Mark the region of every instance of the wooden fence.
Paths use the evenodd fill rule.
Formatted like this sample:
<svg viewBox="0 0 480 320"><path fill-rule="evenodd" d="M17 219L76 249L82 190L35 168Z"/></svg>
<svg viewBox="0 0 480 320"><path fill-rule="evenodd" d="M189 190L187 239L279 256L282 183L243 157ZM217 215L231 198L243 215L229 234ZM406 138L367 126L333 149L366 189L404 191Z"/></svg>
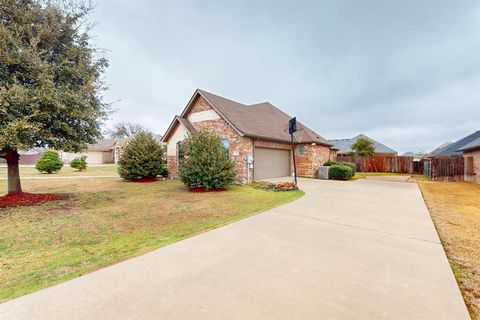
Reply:
<svg viewBox="0 0 480 320"><path fill-rule="evenodd" d="M464 157L439 157L429 159L424 162L424 175L428 177L434 181L464 181Z"/></svg>
<svg viewBox="0 0 480 320"><path fill-rule="evenodd" d="M381 172L404 173L414 173L414 164L413 157L403 156L356 156L341 155L337 156L337 162L350 162L355 163L357 167L357 171L362 172Z"/></svg>

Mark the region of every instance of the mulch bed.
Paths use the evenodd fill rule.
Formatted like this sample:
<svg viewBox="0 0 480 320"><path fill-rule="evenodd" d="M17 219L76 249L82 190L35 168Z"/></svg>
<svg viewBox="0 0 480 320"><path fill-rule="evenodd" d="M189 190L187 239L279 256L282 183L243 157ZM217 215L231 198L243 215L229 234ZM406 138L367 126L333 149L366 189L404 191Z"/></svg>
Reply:
<svg viewBox="0 0 480 320"><path fill-rule="evenodd" d="M135 180L132 182L139 183L150 183L158 181L158 179L156 178L142 178Z"/></svg>
<svg viewBox="0 0 480 320"><path fill-rule="evenodd" d="M0 197L0 208L3 207L27 206L31 206L42 203L61 200L65 198L65 195L52 193L48 194L43 194L21 193L15 194L9 194Z"/></svg>
<svg viewBox="0 0 480 320"><path fill-rule="evenodd" d="M213 192L221 192L226 191L228 190L224 188L220 188L206 189L202 187L197 187L195 188L189 188L189 191L192 192L196 193Z"/></svg>

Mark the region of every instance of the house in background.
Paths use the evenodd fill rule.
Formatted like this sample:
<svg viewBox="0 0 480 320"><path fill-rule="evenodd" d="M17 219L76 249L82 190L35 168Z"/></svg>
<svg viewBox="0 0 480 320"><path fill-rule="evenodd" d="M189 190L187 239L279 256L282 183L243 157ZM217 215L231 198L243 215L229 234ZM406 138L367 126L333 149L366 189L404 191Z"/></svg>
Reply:
<svg viewBox="0 0 480 320"><path fill-rule="evenodd" d="M480 183L480 137L460 148L459 151L462 151L463 153L465 164L465 181L469 181L477 183ZM476 132L480 134L480 131Z"/></svg>
<svg viewBox="0 0 480 320"><path fill-rule="evenodd" d="M206 130L215 133L221 137L223 145L236 164L236 182L241 183L248 183L252 181L292 175L292 159L290 137L288 130L288 123L291 117L268 102L251 105L246 105L197 89L180 115L174 118L163 137L163 142L167 143L167 165L170 176L174 177L178 176L178 163L182 156L179 152L179 143L184 140L188 133L194 133L200 130ZM315 176L319 167L331 157L330 143L312 130L297 122L298 131L295 135L295 140L297 172L299 176Z"/></svg>
<svg viewBox="0 0 480 320"><path fill-rule="evenodd" d="M429 153L426 155L429 156L434 153L435 153L439 150L444 148L453 143L451 142L444 142Z"/></svg>
<svg viewBox="0 0 480 320"><path fill-rule="evenodd" d="M420 160L426 156L426 154L421 152L406 152L401 156L412 157L417 161Z"/></svg>
<svg viewBox="0 0 480 320"><path fill-rule="evenodd" d="M337 155L349 155L350 152L352 152L352 145L360 138L366 138L373 142L375 149L375 154L373 155L393 156L397 155L397 151L396 151L385 145L363 134L361 134L349 139L332 139L328 141L331 143L337 151Z"/></svg>
<svg viewBox="0 0 480 320"><path fill-rule="evenodd" d="M460 157L463 155L463 151L460 149L477 139L480 138L480 130L479 130L455 142L449 144L441 148L435 150L429 153L428 157Z"/></svg>
<svg viewBox="0 0 480 320"><path fill-rule="evenodd" d="M86 160L88 164L109 164L115 162L115 149L116 139L100 139L94 144L89 144L85 150L78 153L74 153L59 151L60 158L64 163L68 163L75 158L84 155L88 156Z"/></svg>

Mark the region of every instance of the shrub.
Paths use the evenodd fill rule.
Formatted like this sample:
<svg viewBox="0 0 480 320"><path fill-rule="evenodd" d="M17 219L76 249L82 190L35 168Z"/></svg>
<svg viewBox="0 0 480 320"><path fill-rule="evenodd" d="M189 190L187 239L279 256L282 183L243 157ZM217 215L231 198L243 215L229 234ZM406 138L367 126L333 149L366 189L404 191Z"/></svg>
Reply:
<svg viewBox="0 0 480 320"><path fill-rule="evenodd" d="M183 162L179 167L179 175L182 182L186 185L190 187L210 189L217 188L224 188L231 184L234 180L236 175L235 164L231 159L221 143L221 138L215 134L207 131L199 131L198 133L188 136L182 143Z"/></svg>
<svg viewBox="0 0 480 320"><path fill-rule="evenodd" d="M58 172L63 166L63 164L57 152L56 152L52 150L47 150L49 151L44 152L38 160L35 167L38 171L43 172L49 173Z"/></svg>
<svg viewBox="0 0 480 320"><path fill-rule="evenodd" d="M78 170L79 171L85 171L87 167L87 163L86 160L87 156L81 156L77 157L71 161L70 162L70 167Z"/></svg>
<svg viewBox="0 0 480 320"><path fill-rule="evenodd" d="M323 165L324 166L331 166L337 164L335 161L330 160L326 161Z"/></svg>
<svg viewBox="0 0 480 320"><path fill-rule="evenodd" d="M162 170L161 170L159 175L161 175L163 177L167 177L168 175L168 169L165 167L163 167Z"/></svg>
<svg viewBox="0 0 480 320"><path fill-rule="evenodd" d="M341 180L347 180L353 177L354 174L352 168L349 166L341 165L337 164L331 166L329 172L329 177L330 179Z"/></svg>
<svg viewBox="0 0 480 320"><path fill-rule="evenodd" d="M164 161L164 150L154 138L153 134L146 132L139 132L131 139L123 149L118 164L118 172L120 176L126 180L137 180L143 178L154 178L165 172Z"/></svg>
<svg viewBox="0 0 480 320"><path fill-rule="evenodd" d="M356 164L351 162L340 162L337 164L347 166L351 168L352 168L353 172L353 175L355 175L356 171Z"/></svg>

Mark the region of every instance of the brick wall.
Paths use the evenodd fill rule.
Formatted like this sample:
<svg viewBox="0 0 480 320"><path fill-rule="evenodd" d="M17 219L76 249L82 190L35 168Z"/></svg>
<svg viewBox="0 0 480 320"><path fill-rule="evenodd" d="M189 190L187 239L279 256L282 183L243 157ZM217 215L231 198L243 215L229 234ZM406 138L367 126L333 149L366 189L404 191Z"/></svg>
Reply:
<svg viewBox="0 0 480 320"><path fill-rule="evenodd" d="M466 171L467 169L467 162L468 157L473 157L473 171L474 175L465 175L465 180L477 183L480 183L480 150L472 150L474 151L466 152L464 153L465 169Z"/></svg>
<svg viewBox="0 0 480 320"><path fill-rule="evenodd" d="M252 181L252 171L247 168L246 158L253 155L253 146L251 138L243 137L238 134L224 119L219 117L219 119L193 122L192 125L198 130L206 130L215 133L224 139L228 139L230 144L229 149L230 158L235 162L237 174L236 182L241 183L247 183ZM187 118L192 113L208 111L213 110L208 103L203 97L199 96L193 101L192 107L185 116ZM178 177L177 158L176 156L167 156L167 166L171 177Z"/></svg>
<svg viewBox="0 0 480 320"><path fill-rule="evenodd" d="M304 144L305 151L303 156L298 156L298 144L295 150L296 157L295 157L297 168L297 176L315 177L319 166L329 160L330 156L330 148L326 146L315 144Z"/></svg>

